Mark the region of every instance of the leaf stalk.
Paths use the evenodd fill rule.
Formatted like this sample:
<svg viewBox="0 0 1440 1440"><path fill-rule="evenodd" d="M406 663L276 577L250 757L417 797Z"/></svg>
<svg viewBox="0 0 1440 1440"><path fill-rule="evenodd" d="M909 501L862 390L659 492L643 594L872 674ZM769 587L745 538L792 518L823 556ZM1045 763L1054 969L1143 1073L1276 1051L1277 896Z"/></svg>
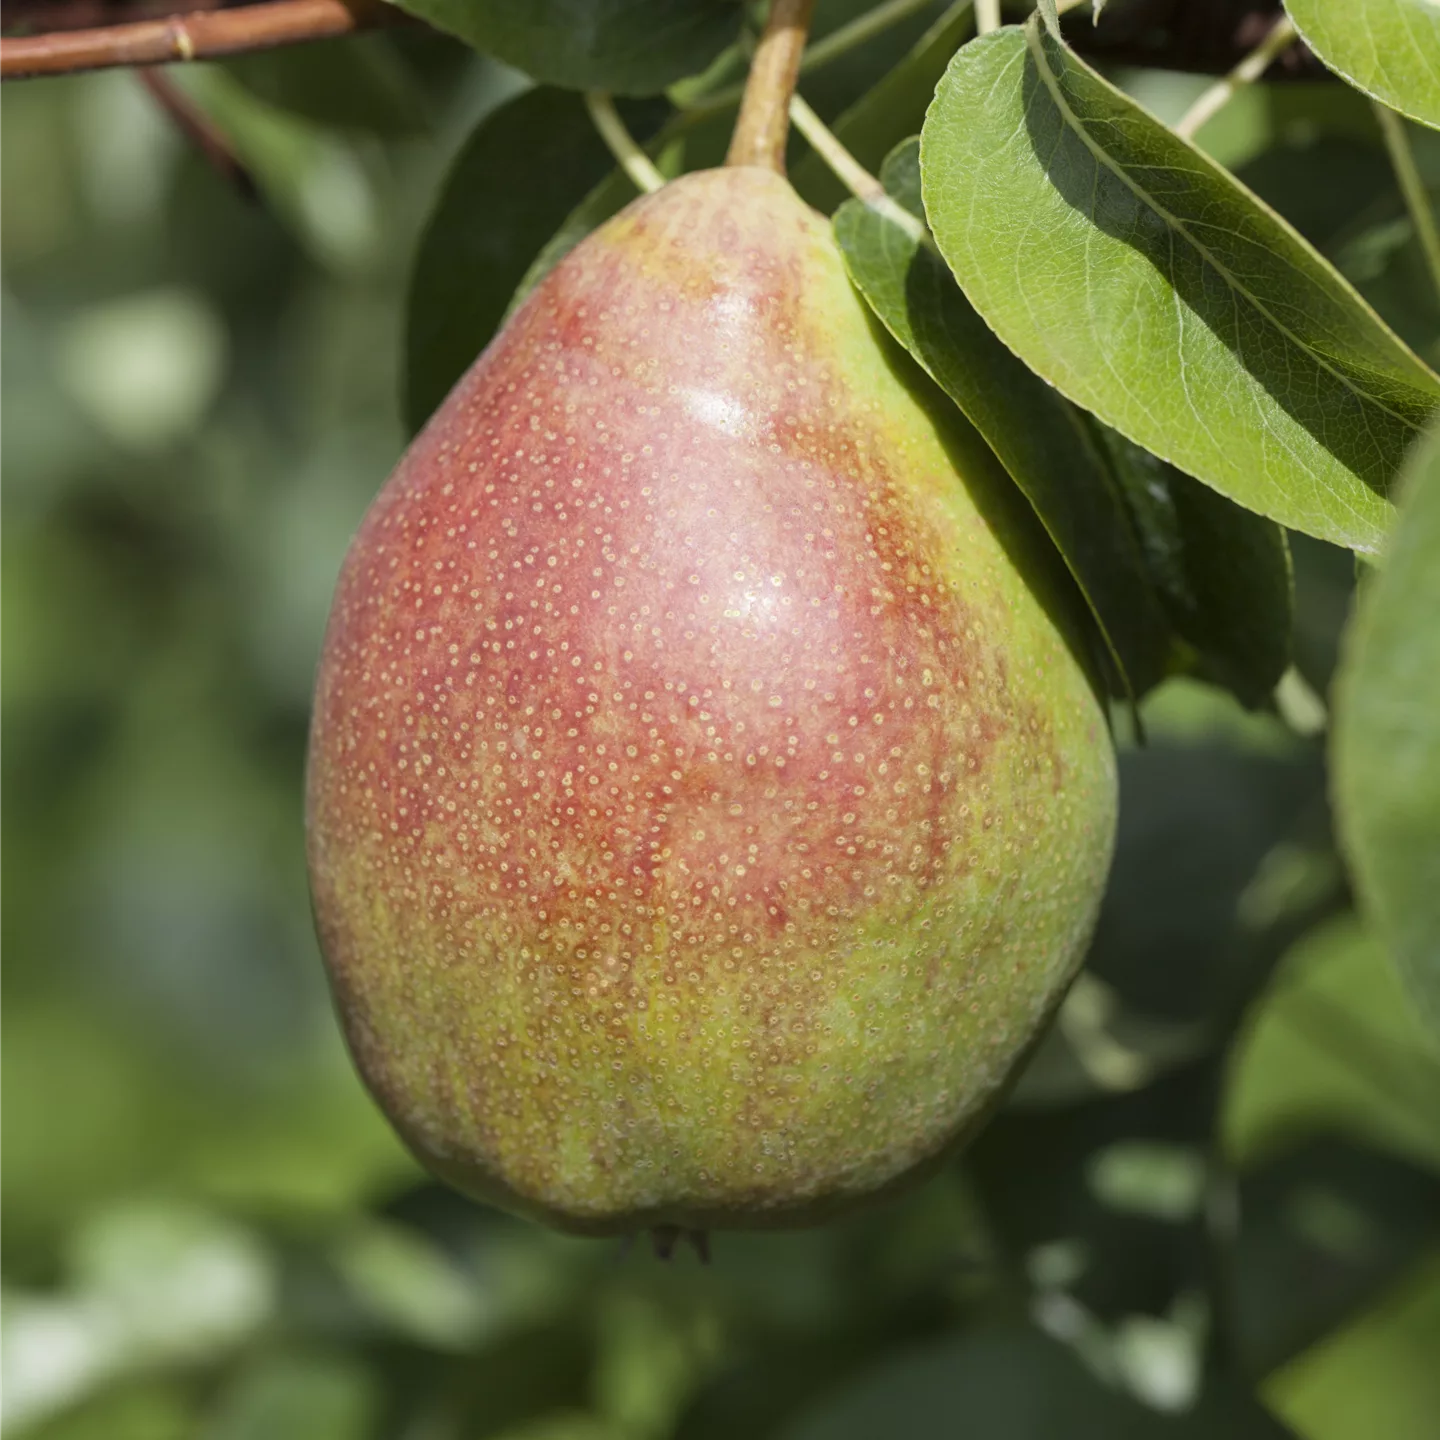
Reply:
<svg viewBox="0 0 1440 1440"><path fill-rule="evenodd" d="M882 214L915 238L930 244L930 238L925 226L889 196L878 178L866 170L805 101L796 93L790 101L790 116L796 128L845 187L870 208Z"/></svg>
<svg viewBox="0 0 1440 1440"><path fill-rule="evenodd" d="M1403 118L1388 106L1376 101L1374 109L1398 184L1414 226L1438 297L1440 297L1440 233L1437 229L1435 213L1416 163Z"/></svg>
<svg viewBox="0 0 1440 1440"><path fill-rule="evenodd" d="M1188 140L1242 89L1260 79L1282 52L1296 40L1298 33L1288 14L1283 11L1261 42L1225 76L1201 94L1173 128L1176 134Z"/></svg>
<svg viewBox="0 0 1440 1440"><path fill-rule="evenodd" d="M668 183L651 158L633 139L616 109L611 96L607 92L587 91L584 97L586 108L597 132L623 170L642 193L653 193Z"/></svg>

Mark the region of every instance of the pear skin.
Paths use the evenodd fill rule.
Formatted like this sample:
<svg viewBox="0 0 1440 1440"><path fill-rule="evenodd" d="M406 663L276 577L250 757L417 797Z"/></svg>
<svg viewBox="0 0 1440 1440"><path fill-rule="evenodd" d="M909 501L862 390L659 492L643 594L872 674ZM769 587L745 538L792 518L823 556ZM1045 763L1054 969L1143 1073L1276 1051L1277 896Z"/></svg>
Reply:
<svg viewBox="0 0 1440 1440"><path fill-rule="evenodd" d="M1101 704L992 497L1009 482L956 410L931 404L910 360L883 340L848 280L828 226L773 172L742 167L691 174L634 203L570 253L520 307L414 442L368 512L343 564L320 666L308 771L309 861L319 933L348 1042L370 1090L421 1160L468 1193L579 1233L809 1224L923 1174L991 1107L1081 962L1109 866L1117 807L1114 757Z"/></svg>

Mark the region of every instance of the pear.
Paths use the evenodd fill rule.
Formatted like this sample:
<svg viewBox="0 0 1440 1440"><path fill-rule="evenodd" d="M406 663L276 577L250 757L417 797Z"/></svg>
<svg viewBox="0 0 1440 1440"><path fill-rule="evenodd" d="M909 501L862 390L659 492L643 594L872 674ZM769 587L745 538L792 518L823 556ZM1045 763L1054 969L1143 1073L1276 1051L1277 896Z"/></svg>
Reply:
<svg viewBox="0 0 1440 1440"><path fill-rule="evenodd" d="M319 672L308 772L309 858L318 928L349 1046L376 1100L423 1163L471 1195L581 1233L794 1225L817 1221L927 1172L991 1109L1074 973L1092 927L1114 840L1116 771L1104 715L1009 484L982 441L877 328L850 284L828 226L773 171L745 165L688 175L637 201L576 248L520 307L411 446L364 520L342 569Z"/></svg>

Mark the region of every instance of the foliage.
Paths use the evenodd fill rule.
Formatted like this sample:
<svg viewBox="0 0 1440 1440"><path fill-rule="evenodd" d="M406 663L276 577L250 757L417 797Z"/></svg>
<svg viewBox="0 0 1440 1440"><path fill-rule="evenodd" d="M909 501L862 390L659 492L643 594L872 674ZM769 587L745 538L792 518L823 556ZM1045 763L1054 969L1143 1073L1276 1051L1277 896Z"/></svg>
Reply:
<svg viewBox="0 0 1440 1440"><path fill-rule="evenodd" d="M1440 614L1440 568L1434 561L1440 545L1440 443L1433 437L1414 453L1407 482L1405 505L1383 573L1368 585L1349 638L1348 665L1337 707L1336 782L1357 879L1379 931L1390 945L1432 1025L1440 1029L1440 847L1435 832L1440 803L1440 657L1440 627L1424 620Z"/></svg>
<svg viewBox="0 0 1440 1440"><path fill-rule="evenodd" d="M1440 16L1426 0L1360 0L1345 9L1323 0L1290 0L1288 7L1307 42L1323 61L1362 91L1427 124L1440 126L1440 98L1437 94L1435 56L1440 46Z"/></svg>
<svg viewBox="0 0 1440 1440"><path fill-rule="evenodd" d="M1420 220L1397 181L1370 103L1340 78L1267 81L1242 91L1188 142L1173 127L1210 79L1104 61L1082 10L1055 36L1033 19L975 40L969 2L821 0L804 94L890 194L867 206L793 137L789 170L804 197L831 214L853 279L882 322L980 431L1036 511L1078 586L1116 701L1123 801L1116 862L1087 966L1005 1107L965 1154L921 1188L847 1222L799 1234L713 1236L714 1263L562 1238L462 1200L421 1175L362 1094L337 1037L309 924L299 798L311 679L332 584L348 537L406 440L541 272L634 194L592 131L576 86L631 94L621 113L667 174L720 162L757 9L720 0L406 4L459 38L418 27L189 70L176 80L228 137L264 198L245 200L173 130L125 72L4 87L4 933L4 1433L50 1440L357 1440L381 1437L637 1440L885 1435L1414 1437L1433 1434L1440 1335L1440 625L1437 442L1418 440L1439 400L1440 312ZM1325 64L1413 120L1400 130L1430 201L1440 192L1440 55L1429 0L1292 0L1293 18ZM1109 0L1095 39L1148 13L1149 0Z"/></svg>

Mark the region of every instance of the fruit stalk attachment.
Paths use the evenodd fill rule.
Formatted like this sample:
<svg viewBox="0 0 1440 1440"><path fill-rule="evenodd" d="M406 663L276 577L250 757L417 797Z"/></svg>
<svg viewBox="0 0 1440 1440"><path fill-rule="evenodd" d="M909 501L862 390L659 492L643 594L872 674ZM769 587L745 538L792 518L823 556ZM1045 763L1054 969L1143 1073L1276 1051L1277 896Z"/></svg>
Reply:
<svg viewBox="0 0 1440 1440"><path fill-rule="evenodd" d="M730 166L757 166L785 175L784 155L789 123L789 102L795 87L815 0L773 0L767 25L754 56L726 162Z"/></svg>

